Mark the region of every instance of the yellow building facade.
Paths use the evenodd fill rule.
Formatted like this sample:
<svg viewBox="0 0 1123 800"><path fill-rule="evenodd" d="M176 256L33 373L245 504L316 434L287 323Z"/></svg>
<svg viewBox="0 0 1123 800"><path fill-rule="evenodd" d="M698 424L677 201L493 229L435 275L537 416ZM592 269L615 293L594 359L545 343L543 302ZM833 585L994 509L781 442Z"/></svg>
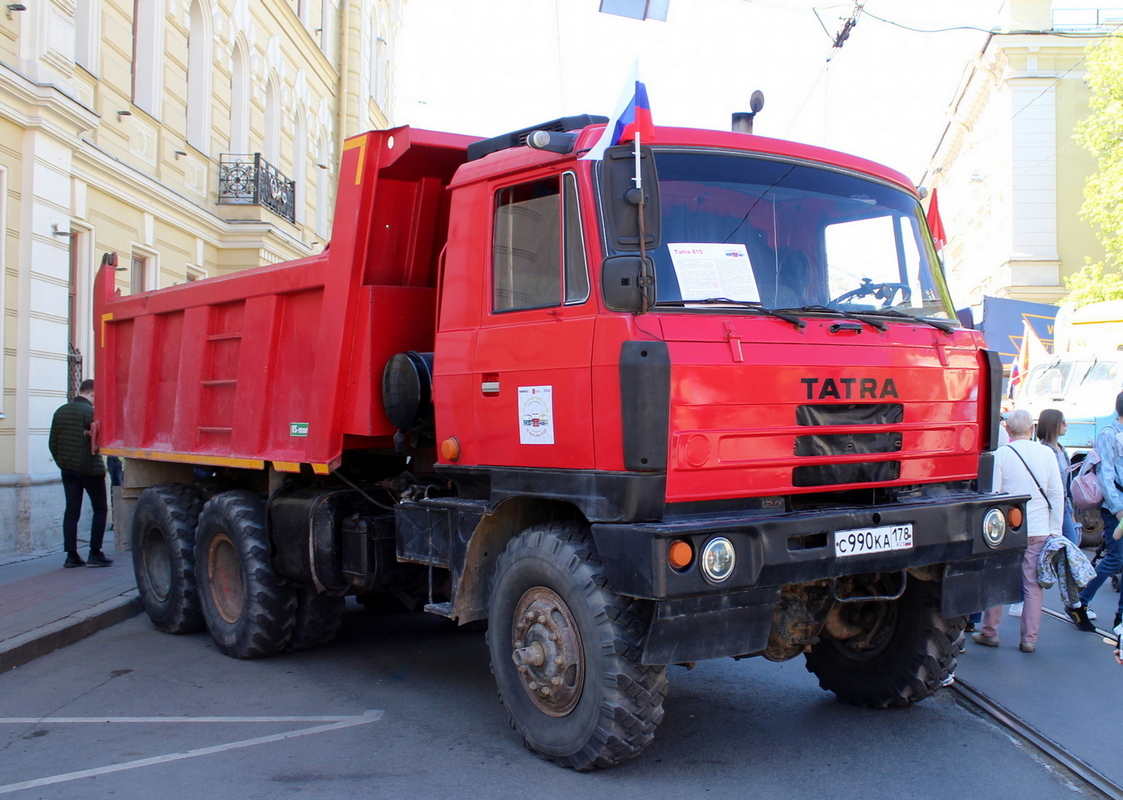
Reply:
<svg viewBox="0 0 1123 800"><path fill-rule="evenodd" d="M57 550L61 547L62 489L46 446L51 416L80 379L93 376L92 280L105 252L118 253L117 287L127 294L318 253L329 235L336 168L345 137L389 125L394 44L404 0L41 0L0 7L0 304L0 557Z"/></svg>
<svg viewBox="0 0 1123 800"><path fill-rule="evenodd" d="M949 110L949 124L921 184L939 189L939 204L948 238L944 256L951 289L958 304L978 307L984 295L1051 304L1062 302L1067 294L1064 280L1085 265L1086 259L1099 260L1104 255L1093 228L1079 217L1085 182L1097 167L1094 158L1072 138L1078 122L1088 116L1090 93L1084 79L1084 52L1115 28L1117 11L1056 8L1047 0L1010 0L1003 27L989 36L977 59L968 66Z"/></svg>

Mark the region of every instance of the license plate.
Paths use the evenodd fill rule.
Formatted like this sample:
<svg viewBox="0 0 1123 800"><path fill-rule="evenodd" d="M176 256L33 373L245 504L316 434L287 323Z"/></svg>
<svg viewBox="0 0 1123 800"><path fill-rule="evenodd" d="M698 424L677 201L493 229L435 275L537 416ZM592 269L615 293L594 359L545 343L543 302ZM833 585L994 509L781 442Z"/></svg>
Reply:
<svg viewBox="0 0 1123 800"><path fill-rule="evenodd" d="M836 557L846 557L898 550L908 550L913 548L913 524L898 525L840 531L835 531L835 549Z"/></svg>

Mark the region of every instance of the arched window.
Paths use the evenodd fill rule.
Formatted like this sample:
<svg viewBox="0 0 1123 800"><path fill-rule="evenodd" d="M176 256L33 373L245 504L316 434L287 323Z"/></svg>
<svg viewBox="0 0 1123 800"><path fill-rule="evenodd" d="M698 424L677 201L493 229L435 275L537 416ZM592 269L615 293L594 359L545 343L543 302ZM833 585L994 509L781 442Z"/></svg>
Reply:
<svg viewBox="0 0 1123 800"><path fill-rule="evenodd" d="M327 137L321 133L316 149L317 156L316 183L315 230L321 241L325 241L330 234L328 223L328 194L330 174L330 170L321 166L326 167L329 163L328 149L326 143Z"/></svg>
<svg viewBox="0 0 1123 800"><path fill-rule="evenodd" d="M244 42L238 38L233 49L231 66L230 153L245 154L250 153L250 80L249 61Z"/></svg>
<svg viewBox="0 0 1123 800"><path fill-rule="evenodd" d="M276 76L270 76L266 90L264 144L264 157L275 166L279 164L280 154L280 93Z"/></svg>
<svg viewBox="0 0 1123 800"><path fill-rule="evenodd" d="M187 141L206 155L210 152L210 143L212 97L213 43L209 4L199 0L192 0L189 13L189 22L187 88Z"/></svg>
<svg viewBox="0 0 1123 800"><path fill-rule="evenodd" d="M134 0L133 15L132 102L151 115L158 118L162 110L164 35L165 0Z"/></svg>
<svg viewBox="0 0 1123 800"><path fill-rule="evenodd" d="M292 164L294 187L294 220L296 224L303 225L305 219L307 168L309 154L306 117L303 107L298 107L295 114L292 157Z"/></svg>
<svg viewBox="0 0 1123 800"><path fill-rule="evenodd" d="M389 46L385 29L376 31L373 49L372 94L379 109L388 117L387 103L388 99L389 69Z"/></svg>

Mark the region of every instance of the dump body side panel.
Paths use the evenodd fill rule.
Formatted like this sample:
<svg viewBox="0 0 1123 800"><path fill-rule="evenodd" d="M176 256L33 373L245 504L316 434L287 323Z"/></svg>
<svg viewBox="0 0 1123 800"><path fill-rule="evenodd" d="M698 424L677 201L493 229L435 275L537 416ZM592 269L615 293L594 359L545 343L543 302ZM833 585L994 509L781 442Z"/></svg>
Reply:
<svg viewBox="0 0 1123 800"><path fill-rule="evenodd" d="M292 262L126 297L115 292L112 267L103 268L94 287L98 333L99 446L104 454L260 469L269 461L284 472L309 464L319 473L335 468L345 447L389 445L395 430L383 413L380 393L382 366L397 351L432 349L438 259L446 235L448 210L444 191L472 138L403 128L355 136L344 145L332 244L321 254Z"/></svg>

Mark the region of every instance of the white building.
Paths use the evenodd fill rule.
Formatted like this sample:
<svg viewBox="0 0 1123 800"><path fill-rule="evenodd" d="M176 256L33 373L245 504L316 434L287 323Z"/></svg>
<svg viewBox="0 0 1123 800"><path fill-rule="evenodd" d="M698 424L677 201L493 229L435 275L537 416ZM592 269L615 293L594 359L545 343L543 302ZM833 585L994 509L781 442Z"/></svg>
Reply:
<svg viewBox="0 0 1123 800"><path fill-rule="evenodd" d="M39 0L0 7L0 310L0 557L61 549L62 489L46 446L51 416L80 378L91 376L95 323L91 316L91 284L104 252L118 253L118 287L124 292L146 290L318 252L327 239L334 196L335 169L344 137L389 124L394 43L403 0Z"/></svg>

